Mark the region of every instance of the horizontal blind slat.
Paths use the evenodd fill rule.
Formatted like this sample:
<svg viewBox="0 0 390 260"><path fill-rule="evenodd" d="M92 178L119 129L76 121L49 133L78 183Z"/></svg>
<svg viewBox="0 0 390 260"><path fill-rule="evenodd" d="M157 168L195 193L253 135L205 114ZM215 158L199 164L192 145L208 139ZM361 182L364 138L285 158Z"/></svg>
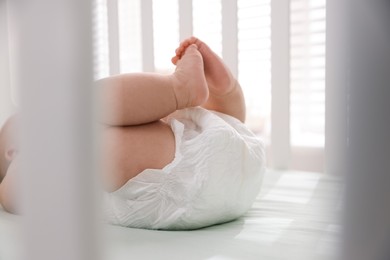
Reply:
<svg viewBox="0 0 390 260"><path fill-rule="evenodd" d="M325 106L325 68L326 62L325 57L326 49L325 45L326 39L326 0L292 0L290 8L291 16L290 32L291 36L290 49L290 88L291 92L290 97L291 106L290 115L291 139L292 145L320 146L324 146Z"/></svg>

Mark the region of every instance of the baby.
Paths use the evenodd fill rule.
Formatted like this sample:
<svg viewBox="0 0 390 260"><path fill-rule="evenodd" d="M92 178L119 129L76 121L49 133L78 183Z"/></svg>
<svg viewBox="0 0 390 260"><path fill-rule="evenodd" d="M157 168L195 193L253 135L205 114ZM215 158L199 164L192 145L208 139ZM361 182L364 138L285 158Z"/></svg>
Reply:
<svg viewBox="0 0 390 260"><path fill-rule="evenodd" d="M105 186L104 201L104 217L109 223L131 227L158 229L192 229L233 220L246 212L253 202L258 192L264 168L264 145L244 126L245 116L245 103L241 87L222 60L205 44L205 43L194 37L183 40L171 62L177 66L175 72L170 75L143 73L124 74L103 79L98 82L102 106L103 142L102 157L104 161L103 177ZM10 118L0 131L0 178L4 178L0 186L0 202L7 211L14 212L15 208L11 195L13 163L17 150L16 142L10 138L14 124L14 118Z"/></svg>

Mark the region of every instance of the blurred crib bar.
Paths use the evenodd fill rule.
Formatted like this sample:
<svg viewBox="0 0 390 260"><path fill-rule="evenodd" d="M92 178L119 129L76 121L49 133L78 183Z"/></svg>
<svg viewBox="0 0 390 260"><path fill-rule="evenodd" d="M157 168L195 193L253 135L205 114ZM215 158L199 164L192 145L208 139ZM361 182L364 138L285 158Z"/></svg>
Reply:
<svg viewBox="0 0 390 260"><path fill-rule="evenodd" d="M23 214L22 220L24 248L21 258L32 260L71 260L99 259L95 249L95 245L97 230L95 224L94 182L96 174L93 170L94 147L93 112L91 17L91 1L64 0L41 0L31 1L19 0L10 2L11 12L14 16L18 42L18 79L21 96L21 140L23 149L20 160L21 166L19 173L21 185L20 210Z"/></svg>

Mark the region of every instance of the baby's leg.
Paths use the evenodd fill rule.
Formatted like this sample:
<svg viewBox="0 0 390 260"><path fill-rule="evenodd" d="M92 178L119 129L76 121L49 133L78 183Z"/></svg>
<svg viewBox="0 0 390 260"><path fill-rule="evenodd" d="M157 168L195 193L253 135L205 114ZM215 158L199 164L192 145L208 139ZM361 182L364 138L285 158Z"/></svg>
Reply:
<svg viewBox="0 0 390 260"><path fill-rule="evenodd" d="M241 87L221 58L212 51L205 43L194 37L190 37L182 42L176 52L176 56L172 58L172 62L176 64L181 60L186 48L192 44L196 44L203 58L205 74L210 93L209 98L203 107L221 112L235 117L243 122L245 121L245 102Z"/></svg>
<svg viewBox="0 0 390 260"><path fill-rule="evenodd" d="M148 73L143 73L125 74L107 78L98 81L99 87L101 88L100 97L102 104L102 122L109 125L137 125L152 122L158 120L167 116L178 109L202 105L208 98L208 89L204 73L202 57L195 44L187 48L181 59L177 64L176 71L171 75L163 75Z"/></svg>
<svg viewBox="0 0 390 260"><path fill-rule="evenodd" d="M175 149L175 139L171 127L159 120L155 122L136 126L120 127L108 127L103 132L103 143L102 156L104 167L102 172L103 176L103 181L106 191L111 192L116 190L122 186L128 181L146 169L162 169L174 159Z"/></svg>

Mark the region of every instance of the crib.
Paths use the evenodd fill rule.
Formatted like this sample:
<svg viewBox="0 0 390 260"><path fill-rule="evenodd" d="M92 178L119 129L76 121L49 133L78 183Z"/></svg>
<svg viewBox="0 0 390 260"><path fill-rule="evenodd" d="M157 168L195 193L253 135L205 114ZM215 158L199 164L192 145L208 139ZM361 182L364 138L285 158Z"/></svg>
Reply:
<svg viewBox="0 0 390 260"><path fill-rule="evenodd" d="M388 97L389 72L374 69L375 60L379 60L380 68L388 68L390 63L385 47L390 38L384 27L374 26L388 21L385 1L372 1L378 5L371 5L363 0L327 1L327 13L333 15L326 23L327 43L328 48L326 53L325 150L326 158L321 169L323 173L292 170L288 168L291 157L289 122L289 14L290 0L269 0L271 15L271 68L272 102L271 167L266 173L261 191L252 207L243 217L231 222L192 231L157 231L98 225L98 207L93 199L96 194L95 157L97 131L92 122L95 116L93 91L91 82L96 73L93 66L92 11L95 7L91 1L68 0L2 1L0 7L0 51L1 56L0 79L2 86L19 85L23 112L20 137L25 144L21 200L28 214L24 217L13 216L0 209L0 259L18 259L22 257L33 260L62 259L180 259L335 259L343 252L344 259L386 259L389 227L388 184L389 127L386 113L390 111ZM221 52L234 73L238 73L237 22L237 0L221 1L222 25ZM107 5L107 25L110 36L108 44L109 52L106 73L113 74L121 72L118 39L118 0L108 0ZM142 71L155 71L151 20L152 0L144 0L140 3L143 11L142 24ZM10 70L12 48L7 25L9 16L14 16L18 22L19 71ZM180 40L193 33L190 12L193 0L179 0ZM2 119L12 110L13 96L9 88L1 88L0 114ZM350 185L344 202L344 172L352 173L346 180ZM358 15L367 11L372 19L363 19ZM344 228L348 231L342 245L340 235ZM355 221L342 223L341 214ZM367 78L375 86L366 91ZM345 16L356 23L345 24ZM352 237L359 238L357 247ZM374 50L366 50L367 46L375 46ZM366 142L366 132L372 133ZM351 45L352 39L360 44ZM361 192L363 186L368 192ZM41 125L47 126L43 132Z"/></svg>

